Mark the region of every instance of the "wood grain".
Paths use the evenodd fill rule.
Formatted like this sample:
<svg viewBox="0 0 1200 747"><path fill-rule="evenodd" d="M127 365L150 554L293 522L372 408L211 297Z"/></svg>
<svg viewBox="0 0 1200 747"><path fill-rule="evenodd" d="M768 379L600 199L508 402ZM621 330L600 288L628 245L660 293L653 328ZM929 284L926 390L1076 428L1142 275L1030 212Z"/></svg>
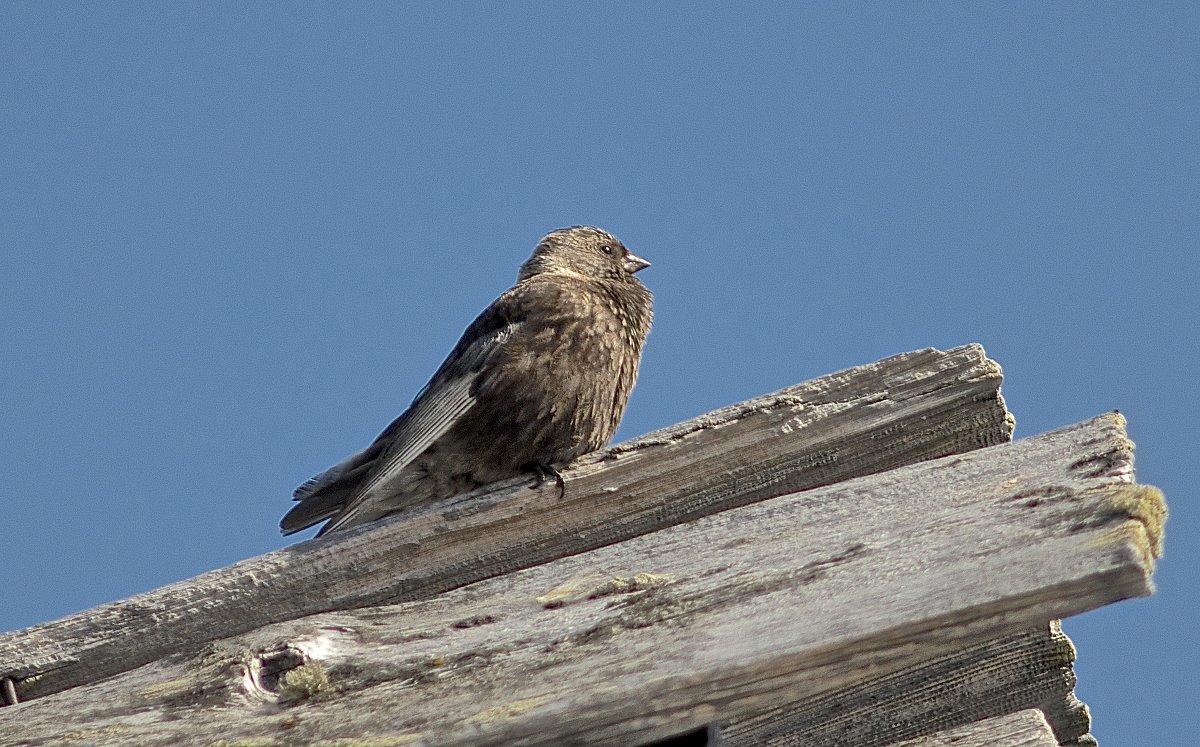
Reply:
<svg viewBox="0 0 1200 747"><path fill-rule="evenodd" d="M994 717L926 736L895 743L889 747L1057 747L1061 744L1055 737L1041 712L1035 709L1028 709L1007 715Z"/></svg>
<svg viewBox="0 0 1200 747"><path fill-rule="evenodd" d="M960 650L881 677L874 677L795 703L782 704L724 726L723 734L727 747L791 747L808 744L874 747L983 720L1028 708L1041 709L1052 726L1057 740L1066 743L1089 734L1090 724L1087 708L1075 698L1074 648L1056 620L1048 625L976 643Z"/></svg>
<svg viewBox="0 0 1200 747"><path fill-rule="evenodd" d="M1119 415L1108 415L1051 434L764 501L412 602L315 616L269 626L213 644L200 653L165 659L101 682L0 710L0 736L5 744L170 744L175 742L242 744L627 745L644 743L716 721L734 721L943 657L974 644L1151 590L1149 576L1161 545L1163 505L1159 491L1132 483L1132 452Z"/></svg>
<svg viewBox="0 0 1200 747"><path fill-rule="evenodd" d="M28 700L95 681L220 638L319 612L425 598L473 582L609 544L751 502L935 457L1008 441L1013 425L998 392L1002 373L977 344L944 352L926 349L830 375L676 425L578 460L568 471L565 500L553 489L532 490L525 481L504 483L415 512L296 545L154 591L0 637L0 677L13 677L19 698Z"/></svg>

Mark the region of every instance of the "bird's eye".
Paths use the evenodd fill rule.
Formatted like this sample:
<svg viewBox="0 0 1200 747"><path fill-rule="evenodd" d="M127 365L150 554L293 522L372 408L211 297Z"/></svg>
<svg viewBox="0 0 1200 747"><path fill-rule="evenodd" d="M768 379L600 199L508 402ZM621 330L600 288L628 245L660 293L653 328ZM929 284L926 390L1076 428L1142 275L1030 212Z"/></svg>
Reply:
<svg viewBox="0 0 1200 747"><path fill-rule="evenodd" d="M613 251L613 247L609 245L602 245L600 249L607 255L612 255Z"/></svg>

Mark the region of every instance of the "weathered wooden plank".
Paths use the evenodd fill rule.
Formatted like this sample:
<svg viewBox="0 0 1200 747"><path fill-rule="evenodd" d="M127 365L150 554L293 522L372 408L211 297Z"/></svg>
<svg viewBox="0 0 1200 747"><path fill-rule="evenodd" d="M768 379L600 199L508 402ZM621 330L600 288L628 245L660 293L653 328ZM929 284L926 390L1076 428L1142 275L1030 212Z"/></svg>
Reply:
<svg viewBox="0 0 1200 747"><path fill-rule="evenodd" d="M23 701L94 681L208 641L317 612L421 598L479 580L626 539L724 509L925 459L1007 441L1013 427L999 394L1000 370L977 344L948 351L922 350L827 376L709 414L583 458L565 472L568 486L563 500L555 489L532 490L526 481L515 481L358 529L299 544L142 595L0 637L0 677L12 677Z"/></svg>
<svg viewBox="0 0 1200 747"><path fill-rule="evenodd" d="M891 747L1057 747L1059 743L1040 711L1032 708L1007 715L990 718L930 735L894 743Z"/></svg>
<svg viewBox="0 0 1200 747"><path fill-rule="evenodd" d="M725 726L722 733L727 747L795 747L802 745L874 747L972 723L1027 708L1040 709L1053 727L1058 743L1074 741L1087 734L1091 725L1086 707L1073 696L1075 649L1056 621L1015 635L1004 635L884 676L872 678L795 703L781 704Z"/></svg>
<svg viewBox="0 0 1200 747"><path fill-rule="evenodd" d="M681 733L709 722L740 719L934 659L976 643L1151 590L1149 576L1160 547L1165 508L1158 490L1132 484L1132 450L1119 415L1109 415L1052 434L765 501L417 601L288 621L213 644L201 654L164 660L101 682L0 710L0 734L7 743L117 744L256 739L255 744L337 744L340 738L418 745L631 745Z"/></svg>

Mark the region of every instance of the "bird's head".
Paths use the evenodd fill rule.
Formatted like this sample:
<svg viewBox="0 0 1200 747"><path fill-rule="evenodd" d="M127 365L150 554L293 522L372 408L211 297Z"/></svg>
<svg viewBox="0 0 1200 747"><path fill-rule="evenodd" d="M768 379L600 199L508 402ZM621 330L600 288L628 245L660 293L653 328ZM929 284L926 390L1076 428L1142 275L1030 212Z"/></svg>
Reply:
<svg viewBox="0 0 1200 747"><path fill-rule="evenodd" d="M629 280L635 273L651 264L633 254L616 237L601 229L588 226L575 226L550 232L540 241L531 257L522 265L519 275L519 281L544 272L567 272L597 279Z"/></svg>

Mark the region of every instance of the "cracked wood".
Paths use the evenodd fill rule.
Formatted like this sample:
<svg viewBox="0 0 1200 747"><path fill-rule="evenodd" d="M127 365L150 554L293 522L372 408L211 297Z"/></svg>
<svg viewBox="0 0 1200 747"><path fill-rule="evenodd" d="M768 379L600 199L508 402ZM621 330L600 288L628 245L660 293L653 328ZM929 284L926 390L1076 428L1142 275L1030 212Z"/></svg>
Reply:
<svg viewBox="0 0 1200 747"><path fill-rule="evenodd" d="M355 739L405 745L630 745L677 734L712 721L741 719L944 656L984 640L1148 592L1166 511L1159 491L1133 483L1132 450L1119 415L1108 415L1053 433L757 503L474 584L425 600L290 621L214 643L199 654L166 659L113 678L0 711L0 736L15 744L55 739L65 744L164 744L254 738L257 744L303 744Z"/></svg>
<svg viewBox="0 0 1200 747"><path fill-rule="evenodd" d="M928 348L826 376L708 414L577 460L563 475L568 479L565 500L554 489L534 490L524 481L504 483L409 514L399 515L362 528L308 541L179 583L49 623L0 636L0 675L13 678L19 698L28 700L95 681L218 638L318 612L424 598L480 580L602 546L755 501L935 457L1008 441L1013 426L999 393L1001 370L977 344L942 352Z"/></svg>

